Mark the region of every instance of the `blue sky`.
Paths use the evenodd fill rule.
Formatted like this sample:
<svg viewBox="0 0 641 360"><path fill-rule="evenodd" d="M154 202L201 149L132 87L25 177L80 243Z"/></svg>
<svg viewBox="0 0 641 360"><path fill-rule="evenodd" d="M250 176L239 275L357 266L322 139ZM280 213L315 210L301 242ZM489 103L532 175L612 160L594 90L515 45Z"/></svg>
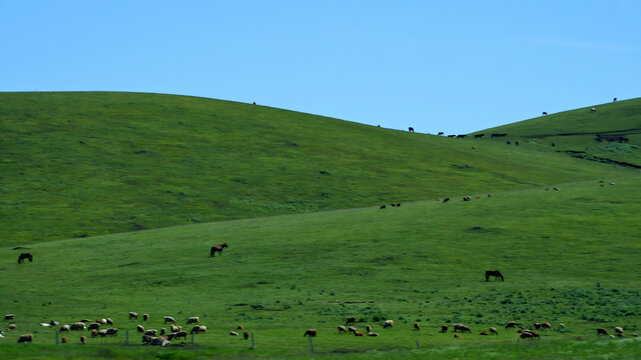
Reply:
<svg viewBox="0 0 641 360"><path fill-rule="evenodd" d="M490 1L335 1L331 0L269 1L180 1L0 0L0 91L123 91L180 94L245 102L334 117L351 121L397 129L413 126L417 132L454 134L465 133L539 116L543 110L551 113L608 102L614 97L625 99L641 97L641 1Z"/></svg>

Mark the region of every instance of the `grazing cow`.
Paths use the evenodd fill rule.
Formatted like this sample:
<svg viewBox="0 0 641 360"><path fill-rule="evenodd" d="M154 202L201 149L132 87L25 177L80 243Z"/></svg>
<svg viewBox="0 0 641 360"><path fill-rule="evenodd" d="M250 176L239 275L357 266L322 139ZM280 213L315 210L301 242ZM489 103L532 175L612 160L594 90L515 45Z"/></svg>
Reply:
<svg viewBox="0 0 641 360"><path fill-rule="evenodd" d="M91 337L94 338L98 336L98 330L94 329L92 330L91 331Z"/></svg>
<svg viewBox="0 0 641 360"><path fill-rule="evenodd" d="M367 333L371 332L372 328L370 325L366 325L366 332L369 332Z"/></svg>
<svg viewBox="0 0 641 360"><path fill-rule="evenodd" d="M591 112L596 112L597 110L597 109L593 107L591 108L590 109Z"/></svg>
<svg viewBox="0 0 641 360"><path fill-rule="evenodd" d="M230 335L233 336L237 336L240 334L234 331L230 331Z"/></svg>
<svg viewBox="0 0 641 360"><path fill-rule="evenodd" d="M553 187L553 190L558 191L561 189L557 187Z"/></svg>
<svg viewBox="0 0 641 360"><path fill-rule="evenodd" d="M8 314L4 316L4 320L13 320L15 318L15 314Z"/></svg>
<svg viewBox="0 0 641 360"><path fill-rule="evenodd" d="M518 340L527 338L532 339L536 339L534 338L540 339L540 335L537 332L533 331L525 330L527 331L522 332Z"/></svg>
<svg viewBox="0 0 641 360"><path fill-rule="evenodd" d="M437 136L438 135L440 136L444 135L444 132L438 132Z"/></svg>
<svg viewBox="0 0 641 360"><path fill-rule="evenodd" d="M166 316L164 317L164 321L165 325L167 323L174 323L176 322L174 318L170 316Z"/></svg>
<svg viewBox="0 0 641 360"><path fill-rule="evenodd" d="M447 202L451 199L448 197L447 197L443 199L443 203Z"/></svg>
<svg viewBox="0 0 641 360"><path fill-rule="evenodd" d="M463 196L463 201L469 201L471 200L471 196L465 196L464 198Z"/></svg>
<svg viewBox="0 0 641 360"><path fill-rule="evenodd" d="M514 321L509 321L505 326L506 330L508 328L512 328L517 326L517 323Z"/></svg>
<svg viewBox="0 0 641 360"><path fill-rule="evenodd" d="M80 338L81 344L86 344L86 336L81 336Z"/></svg>
<svg viewBox="0 0 641 360"><path fill-rule="evenodd" d="M607 335L605 336L609 335L609 334L606 329L602 328L597 328L596 331L597 331L597 335Z"/></svg>
<svg viewBox="0 0 641 360"><path fill-rule="evenodd" d="M88 330L99 329L101 325L100 323L93 323L88 326Z"/></svg>
<svg viewBox="0 0 641 360"><path fill-rule="evenodd" d="M15 330L17 327L18 326L14 323L10 323L12 324L9 324L8 329L11 330Z"/></svg>
<svg viewBox="0 0 641 360"><path fill-rule="evenodd" d="M482 330L480 333L480 335L484 335L487 336L488 334L486 330Z"/></svg>
<svg viewBox="0 0 641 360"><path fill-rule="evenodd" d="M62 332L68 332L70 329L70 325L66 324L62 326L61 327L59 331Z"/></svg>
<svg viewBox="0 0 641 360"><path fill-rule="evenodd" d="M341 325L337 327L339 328L338 329L339 333L347 333L347 330L345 326Z"/></svg>
<svg viewBox="0 0 641 360"><path fill-rule="evenodd" d="M19 337L17 341L18 343L27 342L31 343L33 340L33 335L31 334L24 334Z"/></svg>
<svg viewBox="0 0 641 360"><path fill-rule="evenodd" d="M506 144L510 145L512 143L508 140L507 139Z"/></svg>
<svg viewBox="0 0 641 360"><path fill-rule="evenodd" d="M616 96L614 99L613 97L613 102L616 102L617 100Z"/></svg>
<svg viewBox="0 0 641 360"><path fill-rule="evenodd" d="M106 334L109 335L113 336L117 336L118 330L117 328L110 328L106 329Z"/></svg>
<svg viewBox="0 0 641 360"><path fill-rule="evenodd" d="M243 334L243 337L246 341L250 336L250 335L246 330Z"/></svg>
<svg viewBox="0 0 641 360"><path fill-rule="evenodd" d="M196 323L200 322L199 321L199 317L191 317L187 320L187 324Z"/></svg>
<svg viewBox="0 0 641 360"><path fill-rule="evenodd" d="M383 328L389 328L393 327L394 323L393 320L387 320L383 322Z"/></svg>
<svg viewBox="0 0 641 360"><path fill-rule="evenodd" d="M357 328L353 326L350 326L347 328L348 332L352 332L353 333L357 331Z"/></svg>
<svg viewBox="0 0 641 360"><path fill-rule="evenodd" d="M253 102L253 105L256 105L256 102Z"/></svg>
<svg viewBox="0 0 641 360"><path fill-rule="evenodd" d="M65 336L64 335L61 339L63 344L68 342L68 338Z"/></svg>
<svg viewBox="0 0 641 360"><path fill-rule="evenodd" d="M539 330L541 328L541 324L539 323L533 323L532 325L535 329Z"/></svg>
<svg viewBox="0 0 641 360"><path fill-rule="evenodd" d="M354 323L356 322L356 318L354 317L350 317L346 319L346 321L345 325L350 325L348 324Z"/></svg>
<svg viewBox="0 0 641 360"><path fill-rule="evenodd" d="M619 326L615 327L614 328L615 332L617 332L619 334L623 334L623 332L624 332L622 327L617 327Z"/></svg>
<svg viewBox="0 0 641 360"><path fill-rule="evenodd" d="M361 332L357 331L355 331L354 334L356 336L365 336L365 334Z"/></svg>
<svg viewBox="0 0 641 360"><path fill-rule="evenodd" d="M174 333L179 331L182 330L182 326L176 326L172 324L173 325L170 325L171 332Z"/></svg>
<svg viewBox="0 0 641 360"><path fill-rule="evenodd" d="M448 331L448 325L442 325L441 328L441 333L444 333Z"/></svg>
<svg viewBox="0 0 641 360"><path fill-rule="evenodd" d="M304 334L303 336L306 337L304 336L316 337L317 335L317 330L315 329L307 329Z"/></svg>
<svg viewBox="0 0 641 360"><path fill-rule="evenodd" d="M377 333L372 332L368 332L367 335L367 336L376 337L380 335Z"/></svg>
<svg viewBox="0 0 641 360"><path fill-rule="evenodd" d="M542 115L545 115L543 116L548 115L548 113L544 111L543 113L542 111Z"/></svg>
<svg viewBox="0 0 641 360"><path fill-rule="evenodd" d="M454 334L454 338L461 338L463 337L459 334Z"/></svg>
<svg viewBox="0 0 641 360"><path fill-rule="evenodd" d="M186 340L188 333L185 331L181 331L173 333L169 335L168 334L168 339L171 340L175 338L175 339L182 338Z"/></svg>
<svg viewBox="0 0 641 360"><path fill-rule="evenodd" d="M460 135L455 136L458 138L464 138L468 135L464 134L460 134Z"/></svg>
<svg viewBox="0 0 641 360"><path fill-rule="evenodd" d="M202 325L195 325L190 332L190 334L205 332L206 332L207 329L206 326Z"/></svg>
<svg viewBox="0 0 641 360"><path fill-rule="evenodd" d="M504 281L504 278L500 271L496 270L487 270L485 273L486 282L490 280L489 279L490 277L494 277L496 281L499 277L500 279L500 281Z"/></svg>
<svg viewBox="0 0 641 360"><path fill-rule="evenodd" d="M492 334L498 335L498 332L496 328L494 327L490 327L489 329Z"/></svg>
<svg viewBox="0 0 641 360"><path fill-rule="evenodd" d="M414 325L414 329L416 330L420 330L420 326L418 322L415 322Z"/></svg>
<svg viewBox="0 0 641 360"><path fill-rule="evenodd" d="M71 325L70 330L84 330L86 329L86 325L82 322L76 322Z"/></svg>
<svg viewBox="0 0 641 360"><path fill-rule="evenodd" d="M149 319L149 315L145 313L144 315L143 313L143 321L147 321Z"/></svg>
<svg viewBox="0 0 641 360"><path fill-rule="evenodd" d="M410 132L414 132L414 131L413 127L409 127L408 130Z"/></svg>
<svg viewBox="0 0 641 360"><path fill-rule="evenodd" d="M477 134L473 137L477 138L481 138L485 136L485 134L481 133L483 134Z"/></svg>
<svg viewBox="0 0 641 360"><path fill-rule="evenodd" d="M556 146L554 142L552 142L551 145L553 147L555 147Z"/></svg>
<svg viewBox="0 0 641 360"><path fill-rule="evenodd" d="M223 248L227 248L228 246L225 242L224 244L218 245L212 247L210 253L210 257L214 257L215 253L218 252L219 252L222 257L222 252Z"/></svg>
<svg viewBox="0 0 641 360"><path fill-rule="evenodd" d="M129 317L130 321L132 319L138 319L138 314L135 312L129 312Z"/></svg>
<svg viewBox="0 0 641 360"><path fill-rule="evenodd" d="M241 325L239 324L236 329L243 330L244 329L243 325Z"/></svg>
<svg viewBox="0 0 641 360"><path fill-rule="evenodd" d="M386 207L386 205L382 205L378 208L381 209L385 209Z"/></svg>
<svg viewBox="0 0 641 360"><path fill-rule="evenodd" d="M544 322L542 323L541 324L541 328L544 328L551 329L551 323L549 322Z"/></svg>
<svg viewBox="0 0 641 360"><path fill-rule="evenodd" d="M156 336L157 332L157 330L155 329L149 329L144 332L144 335L149 336Z"/></svg>
<svg viewBox="0 0 641 360"><path fill-rule="evenodd" d="M519 146L519 142L517 141L515 141L515 146Z"/></svg>
<svg viewBox="0 0 641 360"><path fill-rule="evenodd" d="M462 332L466 332L466 331L471 333L472 331L470 327L466 325L460 324L455 324L453 325L454 329L454 333L455 332L458 330Z"/></svg>
<svg viewBox="0 0 641 360"><path fill-rule="evenodd" d="M141 325L137 325L137 331L141 333L144 333L144 327Z"/></svg>
<svg viewBox="0 0 641 360"><path fill-rule="evenodd" d="M447 135L447 137L452 138L456 137L456 135Z"/></svg>
<svg viewBox="0 0 641 360"><path fill-rule="evenodd" d="M31 262L33 261L33 255L29 253L21 253L19 256L18 260L18 264L19 264L23 263L25 259L28 259L30 263Z"/></svg>

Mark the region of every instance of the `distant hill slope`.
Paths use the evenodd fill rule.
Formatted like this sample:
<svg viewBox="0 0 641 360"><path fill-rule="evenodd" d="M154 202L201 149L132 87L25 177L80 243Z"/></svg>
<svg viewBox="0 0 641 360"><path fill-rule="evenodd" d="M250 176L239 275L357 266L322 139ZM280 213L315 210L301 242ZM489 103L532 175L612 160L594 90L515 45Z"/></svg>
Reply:
<svg viewBox="0 0 641 360"><path fill-rule="evenodd" d="M0 93L0 130L3 136L0 148L0 240L5 244L18 244L176 225L301 212L358 207L572 181L613 175L627 170L593 162L581 161L540 146L507 147L499 142L452 139L390 130L335 119L254 105L194 97L153 94L94 92L42 93Z"/></svg>
<svg viewBox="0 0 641 360"><path fill-rule="evenodd" d="M545 144L555 143L557 151L564 151L579 157L600 161L615 161L641 167L641 98L609 103L553 114L510 124L477 132L476 134L507 133L509 139L525 138L531 142ZM596 134L608 136L617 135L625 135L629 141L596 141Z"/></svg>

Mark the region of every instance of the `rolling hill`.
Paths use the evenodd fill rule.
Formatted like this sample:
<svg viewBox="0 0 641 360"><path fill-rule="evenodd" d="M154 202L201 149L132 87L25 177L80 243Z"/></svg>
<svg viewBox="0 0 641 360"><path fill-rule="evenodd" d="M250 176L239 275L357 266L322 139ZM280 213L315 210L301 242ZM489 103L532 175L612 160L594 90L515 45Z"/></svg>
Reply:
<svg viewBox="0 0 641 360"><path fill-rule="evenodd" d="M390 130L324 117L247 104L192 97L152 94L91 92L49 93L0 93L0 130L3 135L0 151L0 238L3 244L15 245L69 238L156 228L175 225L368 206L384 203L454 196L567 182L625 173L626 169L574 159L541 146L504 147L496 142L452 139Z"/></svg>
<svg viewBox="0 0 641 360"><path fill-rule="evenodd" d="M506 133L512 141L520 139L530 143L548 146L553 142L557 151L564 152L579 158L608 163L616 163L620 165L641 168L641 98L609 103L553 114L481 131L474 133ZM630 140L626 141L597 141L597 134L608 136L619 136L624 135Z"/></svg>
<svg viewBox="0 0 641 360"><path fill-rule="evenodd" d="M616 164L635 157L595 161L575 155L595 145L588 135L563 135L578 129L571 119L586 116L585 108L483 131L507 133L519 146L488 137L455 139L383 129L330 118L241 103L171 95L89 92L85 93L0 93L0 157L0 310L15 314L16 331L6 331L0 341L1 358L313 358L465 358L486 359L591 358L603 355L630 360L638 355L638 339L631 335L641 329L640 246L637 241L641 175L635 166ZM139 343L136 324L152 330L169 327L161 319L169 314L188 330L186 319L198 315L207 332L195 336L195 346L160 349L118 345ZM65 323L111 317L120 336L89 338L87 346L79 346L80 331L69 334L70 344L55 345L57 328L39 325L54 320ZM599 106L596 115L609 116L610 126L584 124L580 132L616 133L632 127L637 99ZM518 332L502 327L509 320L531 329L534 323L549 321L554 328L541 331L541 342L516 342ZM356 317L359 331L371 324L378 337L357 337L337 332L347 317ZM455 340L451 332L440 333L441 325L468 324L474 330ZM611 331L621 325L627 338L599 338L594 331L597 326ZM256 346L229 334L240 324L255 337ZM500 268L506 282L484 281L484 271ZM313 339L316 355L310 355L311 340L301 337L307 328L318 328L319 336ZM33 333L35 344L14 344L22 333ZM16 264L19 252L32 252L35 261ZM209 257L210 246L227 243L222 255ZM130 310L151 315L148 321L128 319ZM630 130L629 150L635 153L638 139ZM493 326L500 334L486 337L478 333ZM396 321L392 329L382 329L382 320ZM402 206L378 208L394 201ZM629 114L612 117L609 111Z"/></svg>

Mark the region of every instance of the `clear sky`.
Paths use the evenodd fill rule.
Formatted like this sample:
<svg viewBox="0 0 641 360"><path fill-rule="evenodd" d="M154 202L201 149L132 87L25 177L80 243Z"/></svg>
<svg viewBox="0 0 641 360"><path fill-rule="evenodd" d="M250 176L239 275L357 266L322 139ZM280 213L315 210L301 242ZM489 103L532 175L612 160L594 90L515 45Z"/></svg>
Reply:
<svg viewBox="0 0 641 360"><path fill-rule="evenodd" d="M397 129L413 126L417 132L454 134L465 133L539 116L543 110L551 113L641 96L641 0L602 0L408 1L290 0L209 0L125 0L0 0L0 91L123 91L179 94L246 102L333 117L351 121Z"/></svg>

